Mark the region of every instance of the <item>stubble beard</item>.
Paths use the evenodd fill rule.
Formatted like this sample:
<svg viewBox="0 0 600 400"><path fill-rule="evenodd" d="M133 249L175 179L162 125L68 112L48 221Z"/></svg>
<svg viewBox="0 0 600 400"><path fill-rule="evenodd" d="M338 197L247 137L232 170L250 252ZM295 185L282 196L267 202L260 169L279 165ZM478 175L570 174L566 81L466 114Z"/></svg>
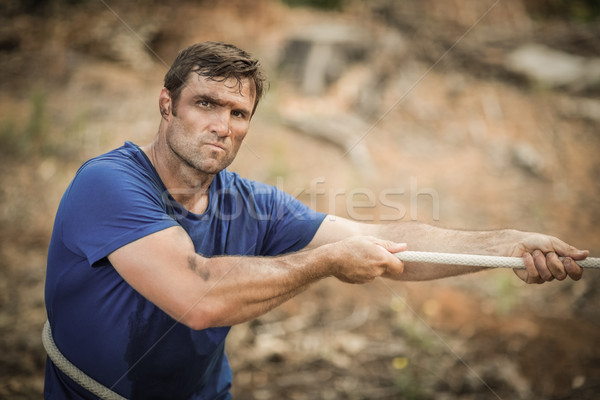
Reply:
<svg viewBox="0 0 600 400"><path fill-rule="evenodd" d="M185 140L176 139L174 135L167 135L167 144L173 154L176 156L178 160L200 173L210 175L215 175L230 165L235 157L235 153L233 154L229 153L225 155L218 154L219 150L207 148L206 146L198 146L192 141L189 142Z"/></svg>

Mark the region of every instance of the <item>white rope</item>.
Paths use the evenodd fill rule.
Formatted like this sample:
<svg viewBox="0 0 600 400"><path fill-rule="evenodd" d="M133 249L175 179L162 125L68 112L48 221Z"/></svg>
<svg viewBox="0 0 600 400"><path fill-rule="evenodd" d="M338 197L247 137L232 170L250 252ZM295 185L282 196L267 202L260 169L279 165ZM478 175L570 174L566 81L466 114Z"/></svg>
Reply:
<svg viewBox="0 0 600 400"><path fill-rule="evenodd" d="M436 263L439 264L469 266L487 267L494 268L525 268L525 265L521 257L512 257L490 256L462 254L409 251L404 251L395 254L400 260L410 262ZM600 268L600 258L593 258L589 257L581 261L576 261L579 266L586 268Z"/></svg>
<svg viewBox="0 0 600 400"><path fill-rule="evenodd" d="M42 336L42 343L48 355L57 368L67 375L70 378L84 388L101 399L112 400L126 400L126 399L90 377L74 365L60 352L53 339L49 322L47 320L44 325Z"/></svg>

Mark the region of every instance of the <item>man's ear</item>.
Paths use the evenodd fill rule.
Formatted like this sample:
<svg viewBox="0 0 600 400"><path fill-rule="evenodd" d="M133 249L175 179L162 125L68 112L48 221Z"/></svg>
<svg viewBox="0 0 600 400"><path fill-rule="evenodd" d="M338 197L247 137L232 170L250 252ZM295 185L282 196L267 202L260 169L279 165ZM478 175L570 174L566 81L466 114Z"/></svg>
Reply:
<svg viewBox="0 0 600 400"><path fill-rule="evenodd" d="M163 88L159 96L159 108L162 118L167 119L168 116L171 115L172 109L172 100L170 94L170 92L165 88Z"/></svg>

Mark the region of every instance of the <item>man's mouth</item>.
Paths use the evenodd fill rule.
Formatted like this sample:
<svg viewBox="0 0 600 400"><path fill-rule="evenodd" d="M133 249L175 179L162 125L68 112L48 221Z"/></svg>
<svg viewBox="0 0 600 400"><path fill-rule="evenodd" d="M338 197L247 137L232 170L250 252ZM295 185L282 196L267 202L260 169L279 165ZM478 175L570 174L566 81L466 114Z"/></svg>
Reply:
<svg viewBox="0 0 600 400"><path fill-rule="evenodd" d="M206 145L213 147L215 147L221 150L226 151L226 150L225 146L219 143L207 143Z"/></svg>

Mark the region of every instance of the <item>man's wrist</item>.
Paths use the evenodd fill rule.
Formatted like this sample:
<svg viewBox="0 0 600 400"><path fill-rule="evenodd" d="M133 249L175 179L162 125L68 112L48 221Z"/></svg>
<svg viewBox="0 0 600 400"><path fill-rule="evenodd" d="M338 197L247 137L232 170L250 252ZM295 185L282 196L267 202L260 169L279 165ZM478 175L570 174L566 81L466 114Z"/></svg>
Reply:
<svg viewBox="0 0 600 400"><path fill-rule="evenodd" d="M289 263L287 267L299 268L303 269L309 281L315 281L332 276L335 276L339 270L339 257L336 256L339 252L335 250L335 244L326 244L310 250L302 251L291 255L292 258L285 257L281 260L285 260L286 264Z"/></svg>
<svg viewBox="0 0 600 400"><path fill-rule="evenodd" d="M322 278L324 278L332 276L336 276L339 272L340 266L340 262L339 251L336 247L336 243L330 243L319 247L313 250L315 253L315 263L319 271L323 274Z"/></svg>
<svg viewBox="0 0 600 400"><path fill-rule="evenodd" d="M482 254L488 253L489 255L500 256L512 256L516 253L519 246L522 246L522 241L527 233L514 229L502 229L497 231L489 231L492 236L489 240L490 245Z"/></svg>

